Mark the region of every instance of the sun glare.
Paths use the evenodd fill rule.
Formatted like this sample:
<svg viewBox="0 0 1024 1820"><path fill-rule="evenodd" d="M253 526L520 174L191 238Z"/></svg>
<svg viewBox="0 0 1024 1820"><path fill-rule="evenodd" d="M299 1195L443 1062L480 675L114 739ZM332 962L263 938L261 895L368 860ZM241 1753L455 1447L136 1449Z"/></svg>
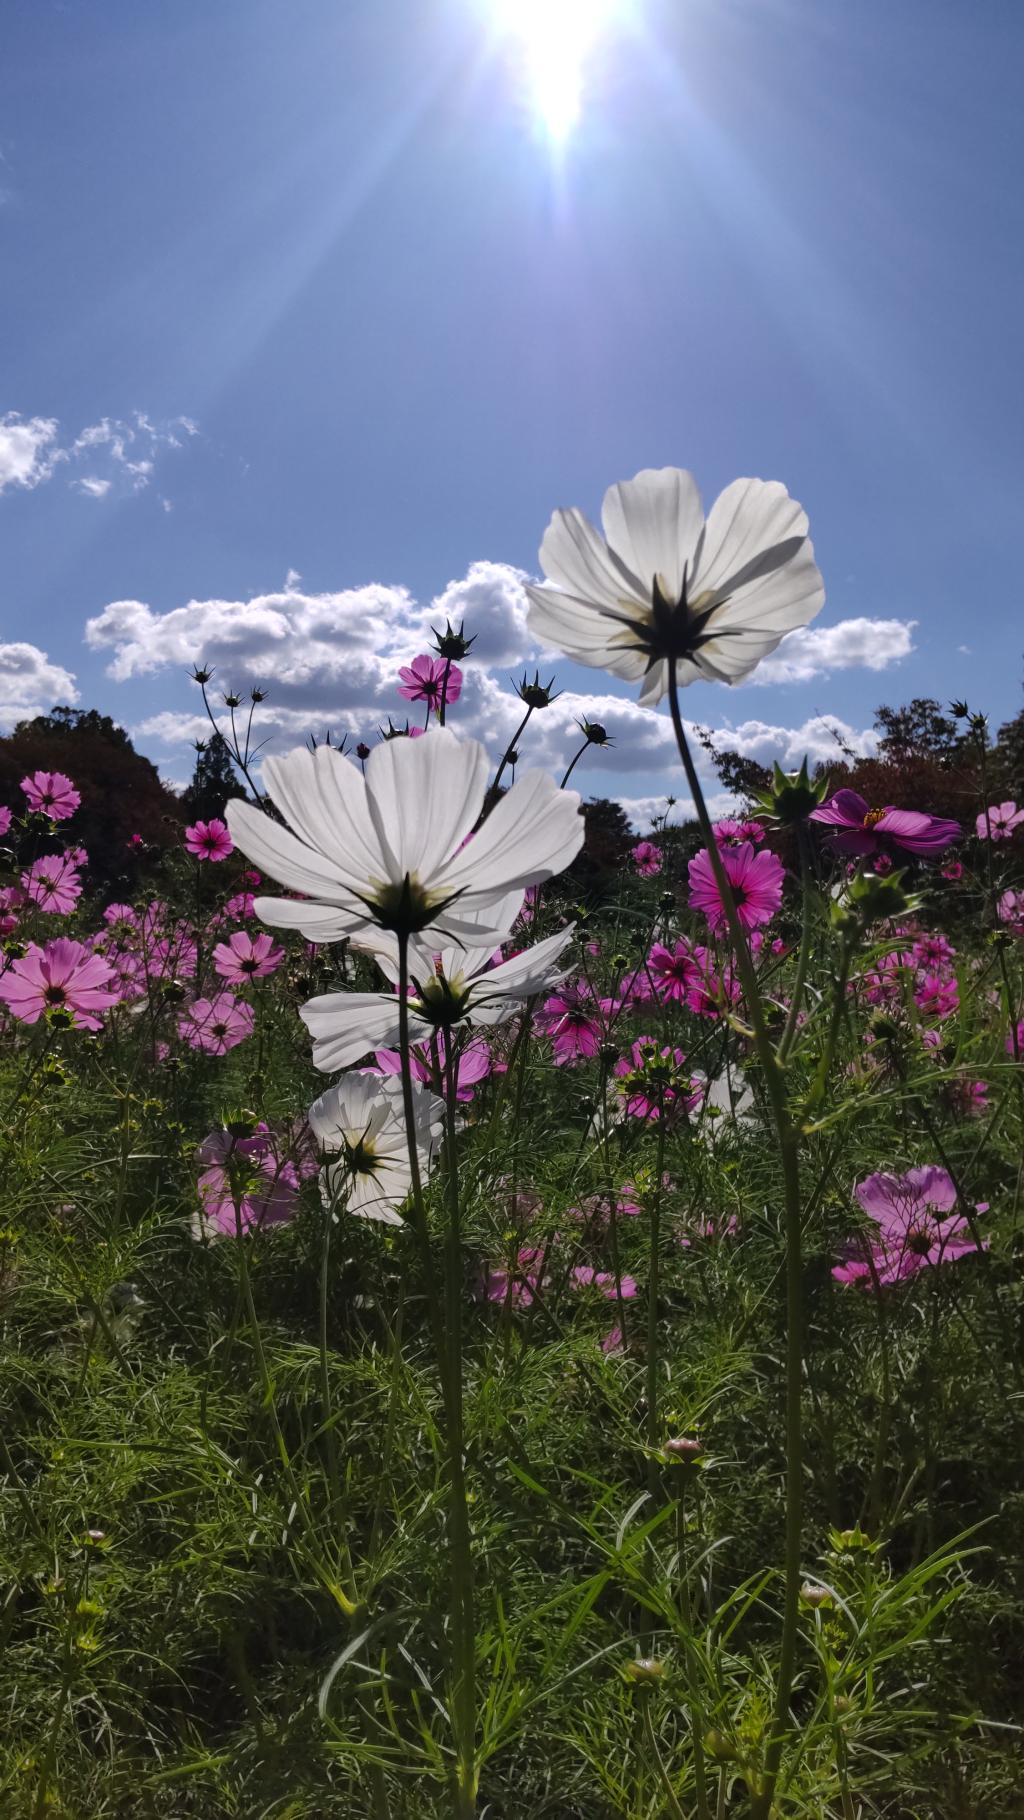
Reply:
<svg viewBox="0 0 1024 1820"><path fill-rule="evenodd" d="M533 109L553 142L563 144L579 121L582 109L586 59L610 14L612 0L501 0L499 11L504 30L518 43Z"/></svg>

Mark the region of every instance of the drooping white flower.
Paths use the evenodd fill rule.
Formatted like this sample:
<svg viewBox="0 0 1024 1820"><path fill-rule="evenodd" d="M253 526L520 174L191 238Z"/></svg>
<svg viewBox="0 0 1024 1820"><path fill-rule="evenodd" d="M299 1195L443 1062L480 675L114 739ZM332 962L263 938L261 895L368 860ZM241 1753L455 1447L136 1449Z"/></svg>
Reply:
<svg viewBox="0 0 1024 1820"><path fill-rule="evenodd" d="M607 490L602 506L603 537L578 509L556 511L544 535L539 560L551 586L529 585L531 630L542 640L574 660L644 684L639 699L644 705L655 705L668 689L668 660L674 657L680 686L700 679L741 683L790 630L808 624L824 603L824 588L808 535L808 516L780 483L741 478L722 491L706 519L693 475L681 469L641 470L640 474Z"/></svg>
<svg viewBox="0 0 1024 1820"><path fill-rule="evenodd" d="M445 945L438 954L422 936L410 942L409 974L413 991L408 1003L410 1042L426 1041L435 1031L468 1026L492 1026L513 1015L525 999L550 990L564 977L565 969L557 963L574 935L573 925L494 966L494 941ZM326 1071L347 1067L374 1049L395 1047L400 1037L398 998L392 993L332 993L319 996L302 1005L300 1014L313 1036L313 1065ZM387 932L377 932L359 944L372 952L383 972L394 985L398 979L397 938ZM517 892L492 910L479 913L477 925L496 915L510 927L522 906L523 892Z"/></svg>
<svg viewBox="0 0 1024 1820"><path fill-rule="evenodd" d="M356 1071L347 1075L313 1102L308 1114L309 1123L324 1150L339 1153L338 1161L327 1166L322 1176L322 1190L327 1201L343 1198L351 1214L395 1226L403 1224L398 1210L410 1193L412 1182L401 1083ZM443 1110L439 1101L424 1088L413 1083L416 1147L422 1173L426 1174L440 1132Z"/></svg>
<svg viewBox="0 0 1024 1820"><path fill-rule="evenodd" d="M484 926L472 919L515 891L550 878L568 866L583 842L578 794L559 790L548 774L533 770L520 777L477 829L486 791L489 764L483 746L437 727L420 740L396 739L379 743L365 764L365 779L358 765L327 745L265 761L264 776L269 794L287 826L239 799L228 803L226 815L234 842L257 866L287 888L304 893L307 903L269 897L256 898L256 912L271 926L296 929L315 942L338 940L368 926L409 933L432 930L442 939L480 938ZM492 918L488 933L497 941L509 932Z"/></svg>

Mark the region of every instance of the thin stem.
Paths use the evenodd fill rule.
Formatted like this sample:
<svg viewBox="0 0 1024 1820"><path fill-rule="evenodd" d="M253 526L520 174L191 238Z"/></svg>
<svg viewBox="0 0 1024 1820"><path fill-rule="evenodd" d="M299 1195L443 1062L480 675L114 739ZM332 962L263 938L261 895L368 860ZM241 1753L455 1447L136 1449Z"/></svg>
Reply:
<svg viewBox="0 0 1024 1820"><path fill-rule="evenodd" d="M676 659L668 659L669 706L677 744L712 869L722 901L778 1139L783 1175L786 1299L785 1425L786 1433L786 1494L783 1615L774 1727L766 1752L764 1778L752 1805L751 1820L768 1820L785 1743L791 1724L790 1703L798 1637L803 1478L802 1391L803 1365L803 1273L801 1205L799 1171L799 1134L790 1116L784 1074L770 1040L751 956L687 742L680 707Z"/></svg>
<svg viewBox="0 0 1024 1820"><path fill-rule="evenodd" d="M452 1646L454 1659L454 1692L452 1706L456 1746L455 1813L459 1820L471 1820L476 1808L475 1622L470 1524L465 1478L462 1347L463 1270L460 1203L457 1160L458 1068L456 1045L449 1030L445 1047L445 1096L446 1118L445 1163L448 1215L446 1251L445 1310L447 1357L445 1362L451 1537L450 1553Z"/></svg>
<svg viewBox="0 0 1024 1820"><path fill-rule="evenodd" d="M592 741L586 740L571 761L561 781L560 788L565 788L574 769Z"/></svg>
<svg viewBox="0 0 1024 1820"><path fill-rule="evenodd" d="M655 1765L665 1799L665 1812L674 1820L687 1820L674 1791L667 1770L659 1750L651 1713L651 1699L649 1693L645 1691L641 1696L646 1744Z"/></svg>
<svg viewBox="0 0 1024 1820"><path fill-rule="evenodd" d="M493 796L497 789L504 771L510 760L512 754L517 751L519 741L534 711L534 704L527 706L526 712L507 747L499 765L498 770L490 787L489 796Z"/></svg>
<svg viewBox="0 0 1024 1820"><path fill-rule="evenodd" d="M695 1654L692 1603L690 1592L687 1540L686 1487L692 1468L687 1464L677 1467L676 1518L677 1568L680 1590L680 1614L685 1634L685 1649L689 1664L689 1699L697 1813L697 1820L710 1820L703 1736L703 1716L693 1664Z"/></svg>
<svg viewBox="0 0 1024 1820"><path fill-rule="evenodd" d="M803 824L798 824L797 831L802 901L802 919L800 944L791 1002L785 1027L778 1046L778 1058L783 1066L787 1060L796 1034L804 993L811 943L812 922L811 907L811 883L807 849L807 832Z"/></svg>

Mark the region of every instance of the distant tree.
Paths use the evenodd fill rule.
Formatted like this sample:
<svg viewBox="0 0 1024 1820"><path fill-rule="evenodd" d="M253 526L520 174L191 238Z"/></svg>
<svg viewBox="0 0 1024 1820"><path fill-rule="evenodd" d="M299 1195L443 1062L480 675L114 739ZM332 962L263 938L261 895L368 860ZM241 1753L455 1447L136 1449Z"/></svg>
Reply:
<svg viewBox="0 0 1024 1820"><path fill-rule="evenodd" d="M183 818L181 800L162 782L152 762L136 752L126 731L97 711L58 706L49 714L21 722L0 743L0 802L21 810L26 802L20 788L21 778L38 770L59 771L69 776L81 794L82 802L73 819L62 825L62 844L82 844L89 854L89 878L103 889L129 892L146 872L154 853L180 841ZM133 848L130 843L133 835L142 835L143 848Z"/></svg>
<svg viewBox="0 0 1024 1820"><path fill-rule="evenodd" d="M1019 803L1024 802L1024 710L999 728L991 756L990 773L991 792L993 799L1000 795L1014 798Z"/></svg>
<svg viewBox="0 0 1024 1820"><path fill-rule="evenodd" d="M233 797L246 795L244 787L240 784L225 741L217 732L209 741L196 741L196 761L192 780L180 799L183 812L190 821L223 816L226 803Z"/></svg>
<svg viewBox="0 0 1024 1820"><path fill-rule="evenodd" d="M953 763L963 750L964 728L958 721L945 713L935 698L913 698L910 703L895 709L882 705L875 711L874 724L879 737L878 754L880 758L898 763L910 759L926 758Z"/></svg>

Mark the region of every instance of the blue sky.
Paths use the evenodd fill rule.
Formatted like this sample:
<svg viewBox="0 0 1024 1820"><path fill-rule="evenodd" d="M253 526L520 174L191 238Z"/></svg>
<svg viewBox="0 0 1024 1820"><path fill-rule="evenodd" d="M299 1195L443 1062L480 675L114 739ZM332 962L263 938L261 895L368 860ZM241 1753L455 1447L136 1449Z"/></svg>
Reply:
<svg viewBox="0 0 1024 1820"><path fill-rule="evenodd" d="M504 680L527 656L516 572L531 571L550 511L575 503L596 517L605 486L648 465L691 467L707 500L739 473L781 479L806 507L829 598L818 625L834 629L759 686L691 689L688 711L760 756L821 744L829 717L862 736L878 701L961 693L1000 720L1020 709L1024 635L1017 574L1024 489L1022 320L1024 118L1019 103L1024 11L1006 0L619 0L585 63L582 117L564 147L553 146L532 106L521 43L485 0L7 0L0 85L0 227L4 266L0 391L0 703L7 721L70 693L117 716L170 777L188 777L195 698L181 672L184 653L215 658L224 681L269 681L268 727L280 748L329 723L368 731L389 711L394 667L415 650L433 599L469 606L482 657L463 722L499 747L515 708ZM576 698L595 696L619 743L579 774L583 789L645 803L679 787L664 734L610 678L558 663L566 693L536 749L546 763L570 756Z"/></svg>

